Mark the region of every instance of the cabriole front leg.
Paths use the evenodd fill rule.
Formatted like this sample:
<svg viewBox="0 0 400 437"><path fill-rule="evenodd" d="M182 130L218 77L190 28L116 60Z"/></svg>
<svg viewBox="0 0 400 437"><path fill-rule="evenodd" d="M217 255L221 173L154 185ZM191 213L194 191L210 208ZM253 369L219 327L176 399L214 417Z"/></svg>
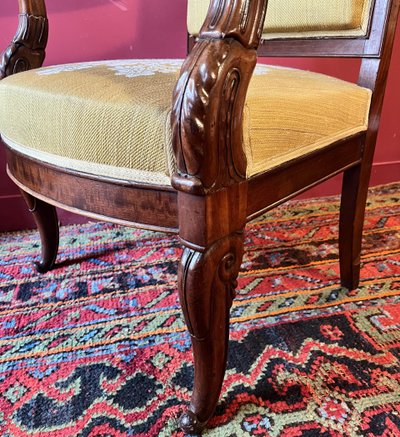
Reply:
<svg viewBox="0 0 400 437"><path fill-rule="evenodd" d="M21 190L22 195L36 223L41 239L41 260L34 263L36 270L40 273L45 273L52 269L54 266L58 251L59 241L59 227L57 213L55 207Z"/></svg>
<svg viewBox="0 0 400 437"><path fill-rule="evenodd" d="M220 393L226 366L229 335L229 313L237 284L237 278L243 254L243 233L235 233L217 241L203 252L196 251L190 248L185 249L180 263L178 280L180 300L188 329L191 335L194 359L194 387L190 405L180 418L180 426L185 432L193 434L200 433L214 412Z"/></svg>

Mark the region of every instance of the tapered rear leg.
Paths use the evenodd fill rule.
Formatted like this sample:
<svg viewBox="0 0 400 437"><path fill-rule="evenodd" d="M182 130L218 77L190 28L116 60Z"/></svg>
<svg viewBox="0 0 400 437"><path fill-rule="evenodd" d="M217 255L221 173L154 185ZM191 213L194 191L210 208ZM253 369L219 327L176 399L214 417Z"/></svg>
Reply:
<svg viewBox="0 0 400 437"><path fill-rule="evenodd" d="M364 163L351 168L344 173L340 214L339 241L339 251L341 282L342 286L350 290L358 288L360 277L360 264L363 226L364 224L365 210L368 192L368 187L371 165Z"/></svg>
<svg viewBox="0 0 400 437"><path fill-rule="evenodd" d="M201 253L187 247L183 254L179 270L178 281L180 300L188 329L191 335L194 359L194 388L189 409L184 412L180 419L180 426L188 434L199 434L213 414L219 397L226 367L229 336L229 313L237 284L236 280L242 259L243 253L243 233L235 233L218 241Z"/></svg>
<svg viewBox="0 0 400 437"><path fill-rule="evenodd" d="M52 269L54 266L58 251L59 241L59 227L56 209L55 207L21 190L22 195L27 205L35 220L41 239L41 260L34 263L36 270L40 273L45 273Z"/></svg>

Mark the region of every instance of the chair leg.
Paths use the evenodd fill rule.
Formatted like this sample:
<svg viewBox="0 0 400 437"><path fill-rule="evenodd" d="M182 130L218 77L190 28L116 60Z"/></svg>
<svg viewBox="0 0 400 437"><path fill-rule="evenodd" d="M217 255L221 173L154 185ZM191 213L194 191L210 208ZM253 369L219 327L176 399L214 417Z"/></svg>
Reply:
<svg viewBox="0 0 400 437"><path fill-rule="evenodd" d="M225 372L229 337L229 312L237 284L237 277L243 254L243 233L235 233L220 240L209 247L203 252L199 252L190 248L185 248L180 264L178 277L179 295L187 326L190 333L193 347L195 373L194 378L194 388L189 409L183 413L180 419L180 425L183 431L190 434L199 434L213 414L219 397Z"/></svg>
<svg viewBox="0 0 400 437"><path fill-rule="evenodd" d="M360 164L344 172L340 216L339 239L339 250L341 281L342 286L350 290L356 289L359 285L360 273L360 263L362 236L370 172L371 166L366 164Z"/></svg>
<svg viewBox="0 0 400 437"><path fill-rule="evenodd" d="M54 266L57 255L59 243L59 227L56 209L55 207L21 190L22 195L30 211L33 215L35 221L40 234L41 242L41 260L34 263L36 270L40 273L45 273L52 269Z"/></svg>

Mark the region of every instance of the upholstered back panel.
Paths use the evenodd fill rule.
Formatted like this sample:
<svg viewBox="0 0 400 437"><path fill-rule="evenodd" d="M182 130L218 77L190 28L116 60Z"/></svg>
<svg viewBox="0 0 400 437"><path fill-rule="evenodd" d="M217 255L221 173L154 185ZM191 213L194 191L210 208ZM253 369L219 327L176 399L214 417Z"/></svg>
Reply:
<svg viewBox="0 0 400 437"><path fill-rule="evenodd" d="M268 8L264 28L263 39L314 37L359 37L367 34L369 19L373 0L269 0ZM189 34L197 36L206 16L210 0L188 0L188 28Z"/></svg>

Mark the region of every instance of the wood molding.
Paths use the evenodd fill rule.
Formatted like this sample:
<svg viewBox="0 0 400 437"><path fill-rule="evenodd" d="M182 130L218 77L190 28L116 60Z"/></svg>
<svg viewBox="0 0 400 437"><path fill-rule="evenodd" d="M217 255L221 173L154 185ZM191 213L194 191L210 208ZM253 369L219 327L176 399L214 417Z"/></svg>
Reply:
<svg viewBox="0 0 400 437"><path fill-rule="evenodd" d="M361 162L365 139L365 131L347 139L340 141L291 161L287 162L264 173L254 176L248 180L247 220L250 220L296 196L316 185L347 169L355 166ZM284 173L286 178L281 178Z"/></svg>
<svg viewBox="0 0 400 437"><path fill-rule="evenodd" d="M83 174L72 174L64 169L42 163L7 149L8 174L19 187L33 196L39 199L72 212L85 215L100 220L105 220L124 225L176 233L178 229L177 192L171 188L167 191L165 187L136 185L124 185L119 181L106 180Z"/></svg>

